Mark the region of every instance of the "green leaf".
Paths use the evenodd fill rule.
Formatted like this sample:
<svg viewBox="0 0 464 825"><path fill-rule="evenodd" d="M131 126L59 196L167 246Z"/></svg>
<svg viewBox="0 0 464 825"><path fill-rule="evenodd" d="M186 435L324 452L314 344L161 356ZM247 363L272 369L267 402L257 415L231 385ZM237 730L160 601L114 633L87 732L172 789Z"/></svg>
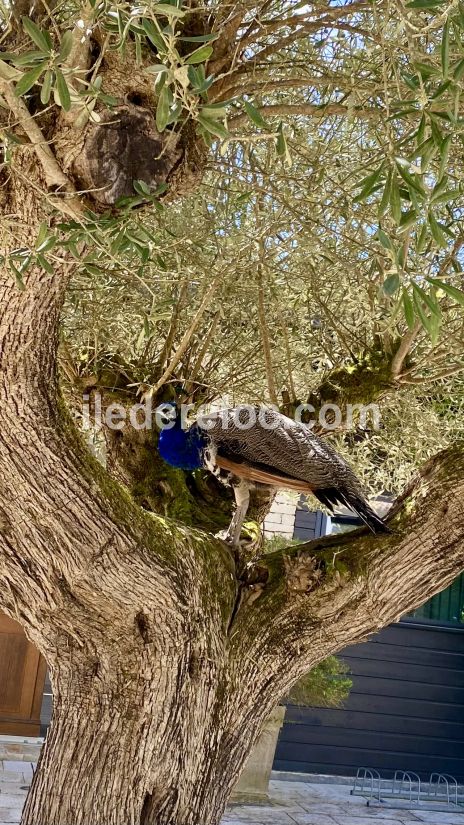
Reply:
<svg viewBox="0 0 464 825"><path fill-rule="evenodd" d="M448 18L443 28L443 31L441 47L441 61L443 76L446 80L449 70L449 50L450 28L449 18Z"/></svg>
<svg viewBox="0 0 464 825"><path fill-rule="evenodd" d="M291 165L291 158L289 153L288 146L286 138L283 127L283 123L281 121L277 131L276 152L278 157L282 157L287 165Z"/></svg>
<svg viewBox="0 0 464 825"><path fill-rule="evenodd" d="M416 135L417 145L419 147L425 139L426 127L427 121L426 120L425 113L423 113L420 122Z"/></svg>
<svg viewBox="0 0 464 825"><path fill-rule="evenodd" d="M428 221L432 235L435 241L440 248L445 248L447 245L442 228L430 210L428 213Z"/></svg>
<svg viewBox="0 0 464 825"><path fill-rule="evenodd" d="M401 219L401 199L399 187L396 178L396 176L392 174L391 186L390 193L390 205L393 217L398 224Z"/></svg>
<svg viewBox="0 0 464 825"><path fill-rule="evenodd" d="M244 100L243 103L246 112L248 116L253 123L260 128L267 129L268 125L263 117L259 111L251 102Z"/></svg>
<svg viewBox="0 0 464 825"><path fill-rule="evenodd" d="M431 338L433 334L433 325L430 317L426 314L420 297L414 289L413 293L414 307L421 322L424 328Z"/></svg>
<svg viewBox="0 0 464 825"><path fill-rule="evenodd" d="M46 64L44 62L25 73L17 83L15 87L15 95L19 97L25 94L34 86L44 70Z"/></svg>
<svg viewBox="0 0 464 825"><path fill-rule="evenodd" d="M52 249L56 245L57 241L56 237L50 233L50 230L46 222L43 222L40 227L35 246L35 251L38 253L43 253L48 251Z"/></svg>
<svg viewBox="0 0 464 825"><path fill-rule="evenodd" d="M167 125L177 122L182 111L182 102L179 100L177 100L174 105L170 107L169 111L169 115Z"/></svg>
<svg viewBox="0 0 464 825"><path fill-rule="evenodd" d="M432 134L433 139L439 148L442 144L444 139L442 134L438 125L432 116L430 118Z"/></svg>
<svg viewBox="0 0 464 825"><path fill-rule="evenodd" d="M438 175L439 181L443 177L445 170L447 166L450 147L451 146L452 136L448 135L442 142L439 149L440 155L440 165Z"/></svg>
<svg viewBox="0 0 464 825"><path fill-rule="evenodd" d="M201 107L201 113L206 116L215 119L223 120L227 115L227 108L224 106L218 106L210 105Z"/></svg>
<svg viewBox="0 0 464 825"><path fill-rule="evenodd" d="M414 307L408 292L405 288L403 288L402 299L405 317L406 322L410 330L412 330L415 324L415 316Z"/></svg>
<svg viewBox="0 0 464 825"><path fill-rule="evenodd" d="M70 93L65 79L63 74L60 69L56 68L56 75L55 88L58 94L60 104L64 111L68 112L71 108L71 102Z"/></svg>
<svg viewBox="0 0 464 825"><path fill-rule="evenodd" d="M361 190L358 195L354 199L354 203L365 199L374 190L379 179L383 171L384 166L383 162L379 168L365 177L359 182L358 186L360 186Z"/></svg>
<svg viewBox="0 0 464 825"><path fill-rule="evenodd" d="M163 132L167 125L169 120L170 98L168 87L164 86L161 91L158 99L156 113L156 126L159 132Z"/></svg>
<svg viewBox="0 0 464 825"><path fill-rule="evenodd" d="M400 279L398 273L393 273L387 277L382 286L383 290L388 296L393 296L400 286Z"/></svg>
<svg viewBox="0 0 464 825"><path fill-rule="evenodd" d="M413 208L408 211L402 214L399 226L399 232L404 232L412 225L416 222L418 218L418 213Z"/></svg>
<svg viewBox="0 0 464 825"><path fill-rule="evenodd" d="M29 66L31 63L33 67L37 60L44 62L44 60L49 60L50 55L46 52L39 50L34 50L23 53L16 57L14 57L12 61L16 67Z"/></svg>
<svg viewBox="0 0 464 825"><path fill-rule="evenodd" d="M11 259L9 261L9 266L13 274L17 287L20 291L24 291L26 287L25 286L23 278L22 273L15 265Z"/></svg>
<svg viewBox="0 0 464 825"><path fill-rule="evenodd" d="M442 5L448 1L446 0L413 0L407 4L406 3L406 8L421 9L432 9L438 6Z"/></svg>
<svg viewBox="0 0 464 825"><path fill-rule="evenodd" d="M430 318L431 334L430 334L432 345L435 347L438 341L441 323L441 319L435 315L431 315Z"/></svg>
<svg viewBox="0 0 464 825"><path fill-rule="evenodd" d="M187 36L183 36L176 38L180 41L185 42L194 42L192 43L198 42L203 43L212 42L218 39L219 34L203 34L205 35Z"/></svg>
<svg viewBox="0 0 464 825"><path fill-rule="evenodd" d="M428 235L428 228L426 223L424 223L421 228L420 232L416 237L416 250L418 254L421 254L425 248Z"/></svg>
<svg viewBox="0 0 464 825"><path fill-rule="evenodd" d="M49 274L52 275L54 274L54 270L52 266L43 254L38 254L37 257L37 261L40 266Z"/></svg>
<svg viewBox="0 0 464 825"><path fill-rule="evenodd" d="M431 203L435 204L448 203L458 198L461 194L459 190L445 190L445 191L431 198Z"/></svg>
<svg viewBox="0 0 464 825"><path fill-rule="evenodd" d="M421 151L421 172L424 173L427 169L430 162L436 154L438 150L437 146L433 138L431 137L422 144Z"/></svg>
<svg viewBox="0 0 464 825"><path fill-rule="evenodd" d="M427 278L427 281L443 290L446 294L461 305L464 306L464 291L461 290L445 282L440 279L434 278Z"/></svg>
<svg viewBox="0 0 464 825"><path fill-rule="evenodd" d="M23 28L39 49L50 54L52 47L52 42L48 32L40 30L36 24L27 16L23 16L22 19Z"/></svg>
<svg viewBox="0 0 464 825"><path fill-rule="evenodd" d="M152 197L157 197L164 193L169 189L168 184L164 183L159 183L151 192ZM156 238L154 238L145 228L144 232L145 231L150 240L155 240L153 241L158 242Z"/></svg>
<svg viewBox="0 0 464 825"><path fill-rule="evenodd" d="M159 3L154 5L154 11L162 15L169 17L180 18L184 17L186 13L185 10L180 9L176 6L171 5L166 3Z"/></svg>
<svg viewBox="0 0 464 825"><path fill-rule="evenodd" d="M391 240L381 228L379 227L376 233L376 236L383 247L393 252L394 248L393 244Z"/></svg>
<svg viewBox="0 0 464 825"><path fill-rule="evenodd" d="M35 247L37 251L47 238L49 234L49 229L48 225L45 221L40 225Z"/></svg>
<svg viewBox="0 0 464 825"><path fill-rule="evenodd" d="M426 193L424 188L421 182L416 175L413 175L408 172L401 163L397 163L397 167L400 174L403 179L409 187L411 187L423 197L425 197Z"/></svg>
<svg viewBox="0 0 464 825"><path fill-rule="evenodd" d="M226 139L230 138L230 135L226 128L219 122L215 120L200 113L198 116L198 121L205 130L211 134L222 139Z"/></svg>
<svg viewBox="0 0 464 825"><path fill-rule="evenodd" d="M412 91L416 91L420 84L417 75L413 75L406 73L401 72L401 76L406 84Z"/></svg>
<svg viewBox="0 0 464 825"><path fill-rule="evenodd" d="M415 66L421 75L424 80L428 80L430 77L440 75L439 69L435 65L427 63L419 62L415 61Z"/></svg>
<svg viewBox="0 0 464 825"><path fill-rule="evenodd" d="M51 90L54 78L53 72L48 69L45 73L42 85L40 96L41 101L44 105L48 104L50 98Z"/></svg>
<svg viewBox="0 0 464 825"><path fill-rule="evenodd" d="M464 58L462 58L457 64L454 69L453 74L454 80L458 81L463 77L464 73Z"/></svg>
<svg viewBox="0 0 464 825"><path fill-rule="evenodd" d="M437 317L441 317L441 311L439 306L434 298L423 290L417 283L413 282L412 285L414 293L420 298L422 302L426 304L431 313L437 316Z"/></svg>
<svg viewBox="0 0 464 825"><path fill-rule="evenodd" d="M152 20L145 19L142 21L142 25L147 37L148 37L152 44L156 47L158 51L165 51L166 47L166 44L158 29L155 25Z"/></svg>
<svg viewBox="0 0 464 825"><path fill-rule="evenodd" d="M431 100L435 100L442 96L445 92L450 86L452 82L451 79L447 79L442 83L438 86L434 93L431 96Z"/></svg>
<svg viewBox="0 0 464 825"><path fill-rule="evenodd" d="M378 213L381 218L387 211L390 202L391 190L392 172L390 171L387 176L383 194L379 206Z"/></svg>
<svg viewBox="0 0 464 825"><path fill-rule="evenodd" d="M144 196L151 196L150 188L145 181L141 180L133 180L133 187L137 194Z"/></svg>
<svg viewBox="0 0 464 825"><path fill-rule="evenodd" d="M167 66L163 64L154 64L147 66L144 70L148 73L156 75L160 74L163 72L167 72L168 70Z"/></svg>
<svg viewBox="0 0 464 825"><path fill-rule="evenodd" d="M448 179L449 181L448 175L445 174L441 179L438 179L432 191L431 197L432 199L436 196L440 195L444 191L445 191L448 185Z"/></svg>
<svg viewBox="0 0 464 825"><path fill-rule="evenodd" d="M188 56L185 61L187 65L194 65L206 62L213 53L213 47L209 45L203 45L197 49Z"/></svg>
<svg viewBox="0 0 464 825"><path fill-rule="evenodd" d="M63 33L61 40L60 49L58 57L58 62L61 63L65 62L70 55L73 44L73 34L69 29Z"/></svg>
<svg viewBox="0 0 464 825"><path fill-rule="evenodd" d="M441 111L435 110L433 113L433 117L441 119L453 125L457 124L453 112L449 111L451 110Z"/></svg>

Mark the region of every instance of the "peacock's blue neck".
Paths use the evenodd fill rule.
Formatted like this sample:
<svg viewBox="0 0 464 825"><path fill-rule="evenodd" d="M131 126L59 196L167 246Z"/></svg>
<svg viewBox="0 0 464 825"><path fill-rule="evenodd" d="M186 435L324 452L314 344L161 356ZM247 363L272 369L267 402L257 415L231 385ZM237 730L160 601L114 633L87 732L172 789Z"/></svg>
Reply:
<svg viewBox="0 0 464 825"><path fill-rule="evenodd" d="M184 430L181 426L180 421L176 421L173 427L169 428L165 428L161 430L158 443L158 450L162 459L172 466L180 469L189 470L195 470L204 466L203 458L203 454L206 444L206 439L204 433L194 424L188 430Z"/></svg>

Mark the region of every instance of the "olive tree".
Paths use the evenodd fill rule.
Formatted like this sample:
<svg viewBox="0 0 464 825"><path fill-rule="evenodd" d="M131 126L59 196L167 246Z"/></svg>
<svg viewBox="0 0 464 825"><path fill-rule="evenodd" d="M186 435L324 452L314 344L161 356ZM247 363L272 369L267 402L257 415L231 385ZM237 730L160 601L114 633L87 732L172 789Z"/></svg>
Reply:
<svg viewBox="0 0 464 825"><path fill-rule="evenodd" d="M219 227L205 246L191 231L204 267L197 288L194 269L173 266L179 241L169 222L202 181L230 182L245 209L239 223L244 236L253 229L253 256L248 260L256 285L256 343L244 351L248 365L259 359L262 399L273 401L285 382L292 405L305 388L301 369L292 387L273 361L268 325L280 323L282 364L302 363L305 343L273 300L276 278L290 279L291 235L311 245L314 258L307 272L307 287L324 259L327 287L317 313L331 313L341 269L351 259L354 280L371 279L401 335L382 335L382 351L391 353L388 383L404 384L412 366L405 362L413 346L441 348L441 316L452 318L452 335L459 334L460 276L460 172L457 152L461 126L462 8L430 0L413 0L409 5L355 2L342 6L275 3L160 3L134 7L127 3L2 3L2 53L0 63L1 192L0 455L0 605L22 625L49 663L54 695L53 720L24 811L23 825L190 825L219 823L231 790L268 712L302 675L331 654L398 618L449 583L464 566L463 499L464 449L455 444L426 462L392 510L389 535L374 537L360 531L274 552L245 563L210 533L165 514L161 501L138 500L127 460L109 462L108 473L90 453L71 416L76 361L70 331L77 316L79 278L117 278L122 301L154 266L163 290L173 283L166 334L160 347L151 349L153 316L145 318L147 371L136 374L139 389L155 398L180 374L188 396L222 366L207 357L220 331L234 343L236 326L220 310L244 259L221 243L231 226ZM284 225L278 215L294 213L309 156L322 196ZM330 137L338 145L341 161L333 199L317 158ZM350 386L350 366L330 379L330 393ZM365 352L379 341L380 313L365 335ZM285 170L286 188L265 173L270 162ZM118 331L108 318L105 346L116 364L110 333ZM80 377L79 392L94 385L87 364ZM293 309L305 333L304 304L299 297ZM207 317L209 334L202 347L195 335ZM150 223L160 211L169 216L162 231ZM127 364L119 362L123 392L129 387ZM248 393L254 374L248 370L240 392ZM200 221L194 210L184 216L194 230ZM348 341L339 323L335 349ZM343 178L343 157L348 157L350 182ZM68 341L61 336L63 301ZM451 370L460 368L456 346Z"/></svg>

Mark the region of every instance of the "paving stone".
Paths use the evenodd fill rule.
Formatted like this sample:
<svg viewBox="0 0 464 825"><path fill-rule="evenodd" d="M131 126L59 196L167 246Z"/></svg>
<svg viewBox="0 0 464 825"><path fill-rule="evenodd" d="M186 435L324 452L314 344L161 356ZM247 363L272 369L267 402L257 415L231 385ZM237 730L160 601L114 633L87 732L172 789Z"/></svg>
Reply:
<svg viewBox="0 0 464 825"><path fill-rule="evenodd" d="M5 794L9 796L13 795L21 798L27 794L27 791L22 789L26 784L25 782L23 787L23 785L19 783L15 785L11 783L4 783L0 782L0 806L1 804L1 800Z"/></svg>
<svg viewBox="0 0 464 825"><path fill-rule="evenodd" d="M376 819L381 820L383 825L387 821L394 819L400 821L402 817L411 819L409 820L414 822L414 817L405 809L400 809L372 807L364 805L355 810L349 806L341 807L341 811L346 818L354 818L356 813L356 818L363 820L362 825L366 825L367 822ZM418 822L417 818L415 821Z"/></svg>
<svg viewBox="0 0 464 825"><path fill-rule="evenodd" d="M370 815L366 816L341 816L333 817L338 825L369 825L377 818L373 811ZM382 825L398 825L401 821L396 815L394 811L390 811L391 818L387 819L381 818Z"/></svg>
<svg viewBox="0 0 464 825"><path fill-rule="evenodd" d="M227 814L228 819L235 825L262 825L295 825L295 821L287 814L270 807L260 807L259 811L257 810L251 813L245 809L249 806L244 806L240 809L235 809Z"/></svg>
<svg viewBox="0 0 464 825"><path fill-rule="evenodd" d="M330 816L323 814L314 813L312 814L290 814L291 817L297 825L335 825L335 820Z"/></svg>
<svg viewBox="0 0 464 825"><path fill-rule="evenodd" d="M449 812L425 811L413 809L412 812L420 821L429 825L464 825L464 818L462 812Z"/></svg>
<svg viewBox="0 0 464 825"><path fill-rule="evenodd" d="M22 772L4 771L0 771L0 782L5 783L22 783L22 776L23 776Z"/></svg>
<svg viewBox="0 0 464 825"><path fill-rule="evenodd" d="M22 807L24 805L27 793L25 792L21 795L17 794L17 795L2 793L0 795L0 808L13 808L13 809Z"/></svg>
<svg viewBox="0 0 464 825"><path fill-rule="evenodd" d="M300 803L307 813L311 813L315 812L332 816L346 816L344 808L340 805L323 801L310 800L306 801L301 800ZM361 811L365 811L363 807Z"/></svg>
<svg viewBox="0 0 464 825"><path fill-rule="evenodd" d="M7 808L0 807L0 823L16 823L20 821L21 815L21 809L17 809Z"/></svg>

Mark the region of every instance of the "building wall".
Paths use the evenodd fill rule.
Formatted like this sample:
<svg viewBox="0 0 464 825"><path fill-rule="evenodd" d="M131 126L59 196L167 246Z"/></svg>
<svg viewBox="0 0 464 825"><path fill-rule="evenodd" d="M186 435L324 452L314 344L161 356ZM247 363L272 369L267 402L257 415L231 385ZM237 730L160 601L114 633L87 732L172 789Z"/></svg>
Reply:
<svg viewBox="0 0 464 825"><path fill-rule="evenodd" d="M272 538L277 536L291 540L294 534L295 516L297 501L296 496L283 491L279 491L276 496L269 512L264 522L264 534L265 538Z"/></svg>

